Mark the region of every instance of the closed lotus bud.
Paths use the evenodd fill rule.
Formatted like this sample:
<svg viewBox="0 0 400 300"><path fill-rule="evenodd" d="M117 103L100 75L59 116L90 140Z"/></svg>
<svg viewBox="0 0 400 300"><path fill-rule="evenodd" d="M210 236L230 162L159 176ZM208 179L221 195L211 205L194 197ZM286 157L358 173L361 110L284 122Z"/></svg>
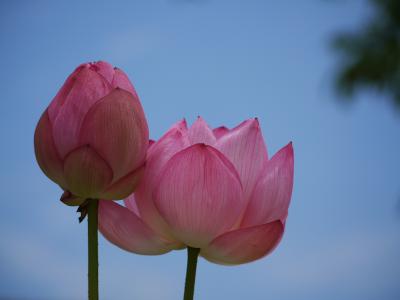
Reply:
<svg viewBox="0 0 400 300"><path fill-rule="evenodd" d="M134 88L125 73L105 62L88 63L80 65L68 78L40 119L35 132L34 142L37 161L43 172L66 191L63 198L67 204L70 198L72 203L79 204L79 199L122 199L133 192L143 172L145 158L148 146L148 127L142 107Z"/></svg>

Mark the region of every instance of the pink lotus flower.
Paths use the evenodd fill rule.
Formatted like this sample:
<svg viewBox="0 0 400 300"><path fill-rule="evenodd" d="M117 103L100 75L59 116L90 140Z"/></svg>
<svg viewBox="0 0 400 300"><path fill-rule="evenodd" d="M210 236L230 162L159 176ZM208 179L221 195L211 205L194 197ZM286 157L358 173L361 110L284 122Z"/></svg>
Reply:
<svg viewBox="0 0 400 300"><path fill-rule="evenodd" d="M148 144L148 128L144 113L134 88L125 73L105 62L100 62L94 63L81 64L68 78L49 106L43 114L37 126L34 139L36 158L43 172L66 191L65 196L70 197L102 199L123 199L132 193L142 173Z"/></svg>
<svg viewBox="0 0 400 300"><path fill-rule="evenodd" d="M283 234L293 187L293 149L290 143L269 159L257 118L248 120L231 130L222 127L211 130L200 117L188 130L185 121L177 123L159 140L150 146L147 156L147 163L144 177L134 194L125 200L126 207L110 201L101 201L99 212L99 228L103 235L111 242L125 250L140 254L160 254L187 246L201 249L200 255L213 262L223 264L240 264L258 259L268 254L277 246Z"/></svg>

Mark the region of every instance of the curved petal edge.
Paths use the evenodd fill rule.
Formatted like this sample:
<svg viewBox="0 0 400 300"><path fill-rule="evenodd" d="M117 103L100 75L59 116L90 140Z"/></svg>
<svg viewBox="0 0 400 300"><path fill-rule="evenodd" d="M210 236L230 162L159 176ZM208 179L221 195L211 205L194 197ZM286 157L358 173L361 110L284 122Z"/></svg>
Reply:
<svg viewBox="0 0 400 300"><path fill-rule="evenodd" d="M127 208L120 205L112 201L105 201L101 200L99 207L99 230L108 241L124 250L138 254L149 255L157 255L166 253L175 248L175 245L163 239L157 235L134 213Z"/></svg>
<svg viewBox="0 0 400 300"><path fill-rule="evenodd" d="M223 234L214 239L207 248L201 250L201 255L208 260L217 264L230 265L234 265L246 263L262 258L272 252L279 243L283 235L284 229L284 225L279 221L251 227L234 230Z"/></svg>
<svg viewBox="0 0 400 300"><path fill-rule="evenodd" d="M52 128L47 109L42 115L35 130L34 139L35 153L37 161L40 167L45 174L52 180L64 188L66 186L64 177L63 172L63 163L59 155L55 146L53 137Z"/></svg>
<svg viewBox="0 0 400 300"><path fill-rule="evenodd" d="M277 152L267 163L255 187L242 221L242 227L246 227L271 222L277 220L285 221L288 213L288 208L290 203L293 186L294 168L294 156L292 143L290 143Z"/></svg>

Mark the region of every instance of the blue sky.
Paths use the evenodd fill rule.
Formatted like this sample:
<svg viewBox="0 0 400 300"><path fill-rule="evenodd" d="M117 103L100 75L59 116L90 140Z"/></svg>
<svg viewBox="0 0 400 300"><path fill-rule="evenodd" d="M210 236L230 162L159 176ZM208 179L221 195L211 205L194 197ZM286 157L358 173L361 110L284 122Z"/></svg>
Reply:
<svg viewBox="0 0 400 300"><path fill-rule="evenodd" d="M68 75L81 62L104 59L125 70L135 85L147 115L152 137L157 138L174 122L185 116L190 123L200 114L213 126L233 126L247 118L258 116L271 155L291 140L295 149L295 186L284 240L272 255L256 262L236 267L218 266L200 258L195 299L253 299L395 300L400 298L400 186L398 172L400 164L400 115L377 94L369 92L359 94L355 103L347 106L340 103L332 89L332 76L338 62L329 47L329 41L337 31L356 28L369 13L366 1L279 1L160 0L154 1L6 1L0 2L1 104L0 133L3 141L0 149L2 206L0 213L0 299L41 300L86 299L86 224L78 224L74 210L59 203L60 189L42 174L36 163L33 151L33 133L39 117ZM180 251L157 257L139 256L122 251L100 237L100 278L102 299L182 299L186 252Z"/></svg>

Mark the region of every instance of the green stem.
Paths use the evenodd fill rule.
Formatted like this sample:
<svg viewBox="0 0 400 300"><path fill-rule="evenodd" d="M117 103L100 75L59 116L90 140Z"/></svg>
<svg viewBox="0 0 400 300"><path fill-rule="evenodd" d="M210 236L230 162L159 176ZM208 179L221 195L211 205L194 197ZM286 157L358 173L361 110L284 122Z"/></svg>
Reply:
<svg viewBox="0 0 400 300"><path fill-rule="evenodd" d="M187 247L188 252L188 256L186 274L185 288L184 295L184 300L193 300L195 284L196 272L198 256L201 249L197 248Z"/></svg>
<svg viewBox="0 0 400 300"><path fill-rule="evenodd" d="M87 206L88 212L88 300L98 300L99 296L98 287L98 199L90 199Z"/></svg>

